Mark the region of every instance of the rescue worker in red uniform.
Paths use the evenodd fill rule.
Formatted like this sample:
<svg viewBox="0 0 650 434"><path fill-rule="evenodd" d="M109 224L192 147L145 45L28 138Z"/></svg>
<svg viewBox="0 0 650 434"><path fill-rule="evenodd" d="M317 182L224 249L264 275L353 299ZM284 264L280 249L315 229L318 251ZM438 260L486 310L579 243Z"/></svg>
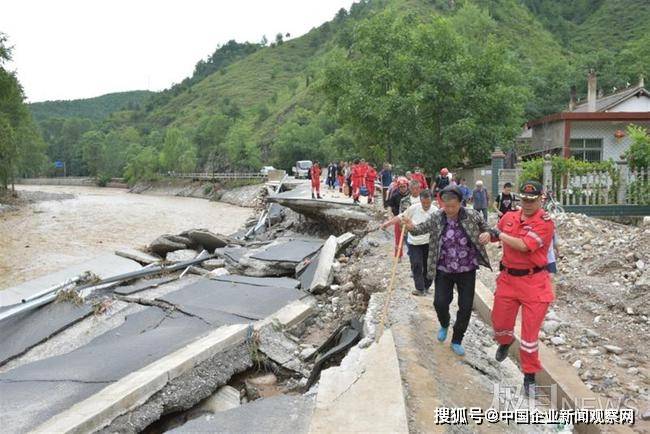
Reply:
<svg viewBox="0 0 650 434"><path fill-rule="evenodd" d="M352 178L353 204L359 204L360 189L365 183L366 174L367 170L367 166L364 161L360 161L359 159L356 159L352 168L351 178Z"/></svg>
<svg viewBox="0 0 650 434"><path fill-rule="evenodd" d="M414 172L411 176L413 180L417 180L419 182L422 189L427 189L429 188L428 184L424 175L419 167L415 167L415 174Z"/></svg>
<svg viewBox="0 0 650 434"><path fill-rule="evenodd" d="M542 185L536 181L527 181L521 188L522 209L505 214L498 223L498 227L490 231L492 241L501 241L503 246L503 255L498 276L492 314L492 320L495 338L499 344L495 357L497 361L503 361L507 356L509 348L514 339L514 326L519 309L522 309L520 356L521 365L524 376L524 391L526 395L533 394L535 389L535 373L542 370L538 352L538 334L548 308L554 297L550 277L546 268L547 262L547 254L554 232L554 224L541 207Z"/></svg>
<svg viewBox="0 0 650 434"><path fill-rule="evenodd" d="M366 187L368 191L368 202L369 204L373 203L375 190L375 181L377 177L377 173L375 168L370 163L367 166L366 179L365 177L366 183Z"/></svg>
<svg viewBox="0 0 650 434"><path fill-rule="evenodd" d="M321 199L320 191L321 173L320 163L316 160L310 169L311 186L312 192L312 199L316 198Z"/></svg>

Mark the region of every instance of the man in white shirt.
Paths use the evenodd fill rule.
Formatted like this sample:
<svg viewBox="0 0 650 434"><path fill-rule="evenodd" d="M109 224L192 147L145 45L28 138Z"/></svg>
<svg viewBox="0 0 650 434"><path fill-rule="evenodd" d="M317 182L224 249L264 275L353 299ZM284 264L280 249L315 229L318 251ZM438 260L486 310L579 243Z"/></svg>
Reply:
<svg viewBox="0 0 650 434"><path fill-rule="evenodd" d="M418 235L411 235L410 232L407 236L408 253L415 286L415 290L411 294L418 296L425 295L432 283L427 274L427 265L429 250L429 233ZM435 207L432 206L432 193L428 190L422 190L419 197L419 202L413 204L400 214L392 219L384 223L381 227L387 227L401 221L402 216L408 217L415 225L427 221L435 211Z"/></svg>

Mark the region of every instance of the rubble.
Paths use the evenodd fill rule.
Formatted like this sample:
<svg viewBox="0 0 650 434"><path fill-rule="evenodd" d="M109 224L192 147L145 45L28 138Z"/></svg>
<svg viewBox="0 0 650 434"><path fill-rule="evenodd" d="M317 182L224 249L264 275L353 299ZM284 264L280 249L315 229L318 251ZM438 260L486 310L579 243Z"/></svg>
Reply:
<svg viewBox="0 0 650 434"><path fill-rule="evenodd" d="M162 257L163 257L168 253L177 250L185 249L188 245L174 241L169 237L173 237L170 235L162 235L154 240L148 247L148 250L153 253Z"/></svg>
<svg viewBox="0 0 650 434"><path fill-rule="evenodd" d="M198 251L187 249L181 249L166 253L166 259L168 262L175 263L189 261L193 259L198 255Z"/></svg>
<svg viewBox="0 0 650 434"><path fill-rule="evenodd" d="M575 368L588 388L607 397L627 397L624 405L633 407L636 403L650 402L650 370L644 369L650 356L650 347L639 343L639 336L650 336L650 271L647 265L650 260L650 230L646 227L629 226L577 214L567 213L554 215L559 241L558 274L554 277L556 299L544 322L540 339L552 344L555 351ZM494 274L483 282L494 287ZM493 257L499 255L495 248L490 252Z"/></svg>
<svg viewBox="0 0 650 434"><path fill-rule="evenodd" d="M219 268L222 268L226 266L225 261L224 259L209 259L201 263L203 268L204 268L209 271Z"/></svg>
<svg viewBox="0 0 650 434"><path fill-rule="evenodd" d="M161 257L145 253L140 251L136 249L126 247L115 251L115 255L134 260L142 264L147 265L160 262L162 260Z"/></svg>

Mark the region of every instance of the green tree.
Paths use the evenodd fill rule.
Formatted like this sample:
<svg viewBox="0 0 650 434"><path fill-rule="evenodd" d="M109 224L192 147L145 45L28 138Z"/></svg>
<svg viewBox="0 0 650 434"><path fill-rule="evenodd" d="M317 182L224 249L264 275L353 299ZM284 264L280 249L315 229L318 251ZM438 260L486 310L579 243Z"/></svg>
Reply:
<svg viewBox="0 0 650 434"><path fill-rule="evenodd" d="M166 131L162 149L159 156L159 167L163 170L183 173L186 172L194 172L198 163L197 150L196 146L189 140L184 132L176 128L170 128Z"/></svg>
<svg viewBox="0 0 650 434"><path fill-rule="evenodd" d="M333 108L340 123L356 130L359 152L371 148L376 159L385 154L389 160L409 164L419 164L432 169L437 166L484 160L496 144L504 144L513 138L523 119L523 102L527 93L520 84L521 78L506 49L491 36L482 41L465 39L445 18L435 18L432 22L418 23L412 16L400 17L390 12L382 12L365 21L355 29L351 55L339 50L330 59L320 88Z"/></svg>
<svg viewBox="0 0 650 434"><path fill-rule="evenodd" d="M261 166L261 153L259 148L253 139L253 133L251 127L242 121L241 121L232 126L229 132L225 143L229 159L229 168L243 170L258 170Z"/></svg>

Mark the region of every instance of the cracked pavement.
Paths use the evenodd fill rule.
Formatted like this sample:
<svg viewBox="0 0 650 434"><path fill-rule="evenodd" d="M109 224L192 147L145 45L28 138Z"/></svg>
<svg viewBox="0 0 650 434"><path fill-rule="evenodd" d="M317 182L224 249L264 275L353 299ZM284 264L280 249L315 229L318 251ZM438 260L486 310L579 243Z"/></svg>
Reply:
<svg viewBox="0 0 650 434"><path fill-rule="evenodd" d="M136 298L120 297L121 300L146 306L143 310L126 316L125 321L116 327L96 337L86 344L69 352L28 363L0 374L0 424L5 432L26 432L43 423L53 416L99 391L107 385L179 349L207 332L223 325L254 322L275 312L285 305L302 297L306 294L294 288L279 288L203 279L151 300Z"/></svg>

